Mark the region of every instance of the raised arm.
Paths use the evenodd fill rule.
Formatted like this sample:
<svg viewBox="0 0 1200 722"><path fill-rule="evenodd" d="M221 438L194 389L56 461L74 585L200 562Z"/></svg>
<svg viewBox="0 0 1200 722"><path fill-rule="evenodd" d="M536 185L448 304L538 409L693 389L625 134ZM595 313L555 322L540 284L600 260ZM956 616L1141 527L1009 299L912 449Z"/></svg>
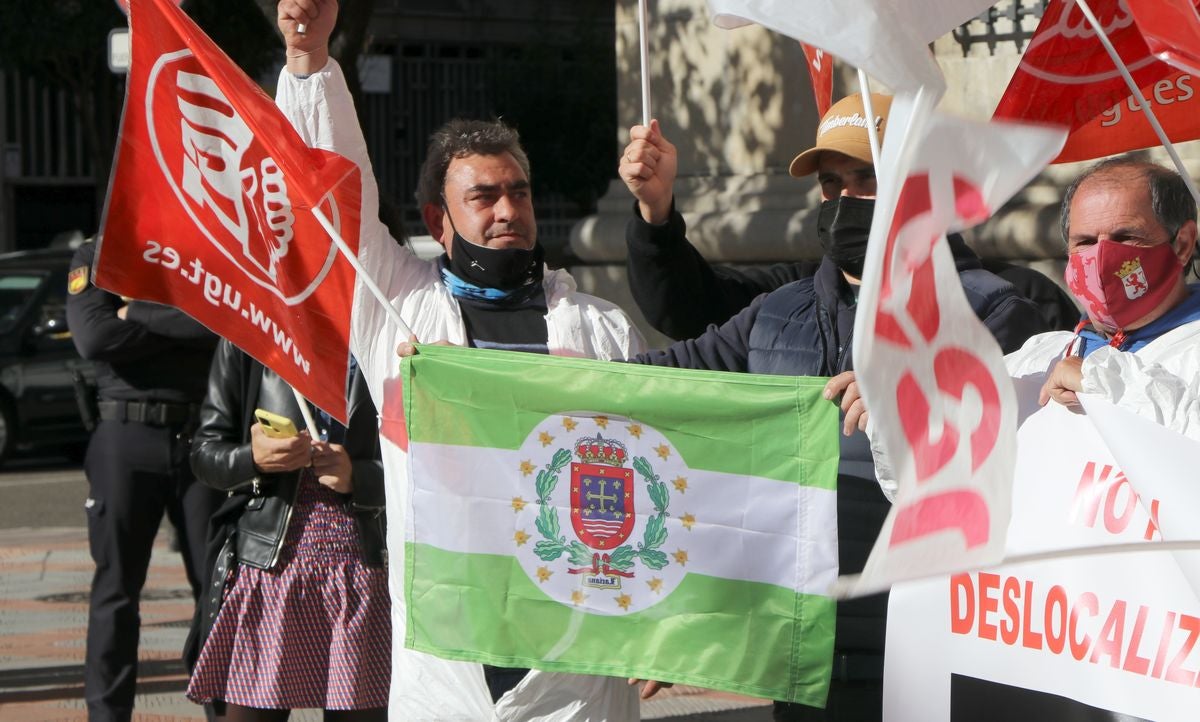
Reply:
<svg viewBox="0 0 1200 722"><path fill-rule="evenodd" d="M336 23L338 8L336 0L282 0L277 7L277 24L285 40L286 52L286 70L297 75L310 75L324 69L329 60L328 40ZM304 34L297 31L304 26Z"/></svg>
<svg viewBox="0 0 1200 722"><path fill-rule="evenodd" d="M399 308L409 326L413 326L419 303L408 303L416 290L432 288L437 282L436 272L393 239L379 217L379 193L354 105L339 65L329 57L328 40L338 14L335 0L283 0L278 3L278 24L286 44L287 64L278 81L276 103L308 146L339 154L355 163L361 171L361 205L358 259L387 299ZM395 334L384 307L360 280L356 287L350 349L362 364L374 399L382 398L381 380L394 368ZM296 32L301 23L305 26L304 35Z"/></svg>
<svg viewBox="0 0 1200 722"><path fill-rule="evenodd" d="M646 126L634 126L630 132L631 140L622 154L619 175L638 201L626 230L628 279L633 296L644 316L653 327L672 338L683 339L700 336L710 324L724 324L759 295L814 273L817 263L777 264L765 269L736 269L726 266L713 266L687 241L685 221L673 206L673 184L677 171L676 148L661 134L657 120Z"/></svg>
<svg viewBox="0 0 1200 722"><path fill-rule="evenodd" d="M756 297L793 281L814 275L818 262L782 263L763 268L734 269L728 266L709 264L686 238L686 224L681 215L672 209L668 220L660 226L647 223L636 211L626 228L628 278L632 294L640 310L652 327L675 339L693 338L702 335L708 326L723 324L751 303Z"/></svg>

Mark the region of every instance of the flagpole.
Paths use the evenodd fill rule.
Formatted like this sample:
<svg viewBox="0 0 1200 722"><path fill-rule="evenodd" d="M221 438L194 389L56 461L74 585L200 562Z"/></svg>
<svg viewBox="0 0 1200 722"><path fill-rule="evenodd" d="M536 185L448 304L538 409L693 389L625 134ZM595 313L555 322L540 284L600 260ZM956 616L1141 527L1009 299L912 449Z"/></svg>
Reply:
<svg viewBox="0 0 1200 722"><path fill-rule="evenodd" d="M364 284L383 308L391 321L396 324L403 339L407 340L414 335L409 327L378 286L364 268L354 252L349 247L325 215L317 208L313 208L312 212L315 218L328 234L342 254L349 262L356 272L359 280Z"/></svg>
<svg viewBox="0 0 1200 722"><path fill-rule="evenodd" d="M649 126L652 116L649 73L648 68L649 63L648 58L649 51L648 47L647 20L647 0L638 0L638 17L640 52L641 90L642 98L642 117L644 126Z"/></svg>
<svg viewBox="0 0 1200 722"><path fill-rule="evenodd" d="M305 397L293 386L289 386L299 406L302 416L310 435L314 439L319 439L320 433L307 401Z"/></svg>
<svg viewBox="0 0 1200 722"><path fill-rule="evenodd" d="M867 117L867 131L872 155L873 165L878 165L881 153L881 148L876 125L874 121L875 117L872 100L870 94L869 80L864 70L857 68L857 74L864 110Z"/></svg>
<svg viewBox="0 0 1200 722"><path fill-rule="evenodd" d="M1118 69L1164 148L1170 156L1177 170L1183 179L1196 202L1200 205L1200 193L1178 154L1153 112L1149 103L1132 77L1128 69L1090 8L1086 0L1076 0L1077 4L1096 33L1099 40Z"/></svg>

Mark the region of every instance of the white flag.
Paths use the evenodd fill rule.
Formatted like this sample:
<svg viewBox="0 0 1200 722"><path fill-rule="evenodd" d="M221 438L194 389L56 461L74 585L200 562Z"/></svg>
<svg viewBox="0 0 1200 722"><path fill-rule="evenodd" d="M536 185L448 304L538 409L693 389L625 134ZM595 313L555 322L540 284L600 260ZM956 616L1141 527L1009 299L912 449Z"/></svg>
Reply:
<svg viewBox="0 0 1200 722"><path fill-rule="evenodd" d="M930 113L919 125L919 135L904 145L912 149L906 174L894 177L897 165L886 165L872 230L856 322L854 356L859 384L871 413L875 445L883 450L899 484L896 501L855 589L860 592L885 588L892 582L994 562L1003 555L1015 454L1016 402L999 347L967 302L944 234L984 221L1050 161L1066 139L1063 130L1000 122L981 123Z"/></svg>
<svg viewBox="0 0 1200 722"><path fill-rule="evenodd" d="M888 85L893 91L928 86L939 96L945 81L927 46L936 39L990 7L995 0L805 0L708 0L714 23L726 28L755 23L822 49Z"/></svg>

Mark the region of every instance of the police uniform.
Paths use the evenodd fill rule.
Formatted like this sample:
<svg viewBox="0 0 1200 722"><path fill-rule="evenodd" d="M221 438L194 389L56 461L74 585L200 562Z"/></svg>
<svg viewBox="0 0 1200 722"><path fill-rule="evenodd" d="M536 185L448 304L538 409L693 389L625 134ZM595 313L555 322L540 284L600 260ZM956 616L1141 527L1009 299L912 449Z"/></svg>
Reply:
<svg viewBox="0 0 1200 722"><path fill-rule="evenodd" d="M68 282L68 324L80 355L97 363L97 424L89 444L84 466L90 489L86 505L90 550L96 566L91 589L85 671L85 695L91 721L130 720L134 701L139 627L139 599L146 577L153 541L165 511L178 532L181 551L194 599L199 597L208 519L219 504L222 495L195 481L189 466L190 440L206 390L209 367L218 338L178 309L145 302L129 302L90 283L90 271L95 255L95 244L82 245L73 259ZM117 314L123 305L127 308L124 321Z"/></svg>

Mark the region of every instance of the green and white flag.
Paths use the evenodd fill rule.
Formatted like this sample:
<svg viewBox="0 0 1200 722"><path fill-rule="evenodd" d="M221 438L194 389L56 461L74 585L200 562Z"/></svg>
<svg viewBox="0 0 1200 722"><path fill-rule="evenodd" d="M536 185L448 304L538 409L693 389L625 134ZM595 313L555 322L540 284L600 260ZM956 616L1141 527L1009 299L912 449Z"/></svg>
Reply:
<svg viewBox="0 0 1200 722"><path fill-rule="evenodd" d="M443 657L496 665L661 680L823 706L831 671L835 604L829 593L837 574L836 516L837 407L822 398L823 379L693 371L485 350L424 346L403 365L411 490L406 539L407 647Z"/></svg>

